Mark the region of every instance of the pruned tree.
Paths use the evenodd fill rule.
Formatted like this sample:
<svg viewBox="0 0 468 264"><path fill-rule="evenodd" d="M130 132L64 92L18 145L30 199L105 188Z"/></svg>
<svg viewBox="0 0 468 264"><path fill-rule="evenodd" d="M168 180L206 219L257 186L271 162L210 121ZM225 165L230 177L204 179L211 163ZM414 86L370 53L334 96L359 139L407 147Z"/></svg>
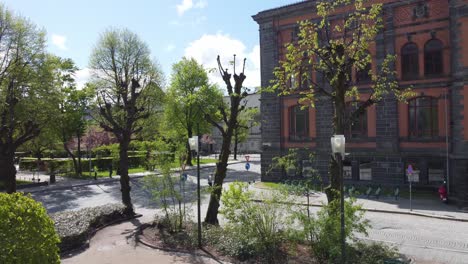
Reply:
<svg viewBox="0 0 468 264"><path fill-rule="evenodd" d="M94 80L97 94L97 101L99 113L95 117L103 129L113 133L119 142L119 165L122 200L128 214L134 214L130 193L131 189L128 172L128 148L133 135L142 130L141 121L149 117L153 105L158 103L150 96L145 95L151 93L153 89L159 89L162 81L162 75L157 64L151 60L149 48L137 35L126 29L112 29L104 32L101 36L91 55L90 66L93 71Z"/></svg>
<svg viewBox="0 0 468 264"><path fill-rule="evenodd" d="M233 74L228 73L228 69L224 69L221 63L219 55L217 58L218 70L226 86L226 90L229 97L229 104L225 104L222 100L218 101L213 108L203 108L206 119L215 127L219 130L222 136L222 145L221 150L216 167L214 178L214 187L211 193L207 213L205 219L206 223L215 225L219 224L218 219L218 215L220 203L220 199L222 194L222 186L226 175L228 163L228 159L231 152L230 149L234 132L239 122L238 118L240 113L244 110L245 105L240 103L247 95L248 89L242 86L246 77L244 73L246 59L243 60L242 72L236 74L236 57L234 54L233 67ZM233 78L234 84L232 82Z"/></svg>
<svg viewBox="0 0 468 264"><path fill-rule="evenodd" d="M45 33L26 19L15 15L0 4L0 172L0 180L4 181L8 193L16 192L16 170L14 166L14 155L18 147L38 136L45 122L53 111L58 94L55 86L54 77L55 64L53 58L45 53Z"/></svg>
<svg viewBox="0 0 468 264"><path fill-rule="evenodd" d="M387 96L393 96L400 101L404 101L413 94L409 88L401 89L395 79L395 72L393 64L396 55L388 54L374 72L370 67L372 60L371 54L367 51L383 28L382 4L367 4L365 0L337 0L335 1L320 1L316 6L317 13L320 18L320 22L305 21L299 22L299 31L297 40L286 45L286 52L279 65L274 71L275 78L272 82L271 91L277 92L281 95L300 94L299 102L306 106L314 107L318 98L323 98L331 102L334 110L332 124L334 134L344 134L346 128L352 125L365 110L370 106L377 103ZM328 200L331 201L337 198L339 187L342 180L339 175L337 161L331 156L329 174L330 184L326 190ZM363 91L357 87L359 78L353 78L353 72L367 74L371 80L370 89ZM346 113L346 101L358 101L363 92L368 95L367 99L357 103L350 113ZM331 17L338 9L348 6L342 18ZM312 78L314 71L317 78Z"/></svg>

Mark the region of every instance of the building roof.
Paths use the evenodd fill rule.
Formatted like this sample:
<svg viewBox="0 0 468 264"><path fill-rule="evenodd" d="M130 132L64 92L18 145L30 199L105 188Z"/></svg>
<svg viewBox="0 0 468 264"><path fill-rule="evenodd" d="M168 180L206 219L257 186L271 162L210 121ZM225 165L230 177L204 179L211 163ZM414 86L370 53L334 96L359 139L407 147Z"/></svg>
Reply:
<svg viewBox="0 0 468 264"><path fill-rule="evenodd" d="M260 22L260 21L283 13L302 9L305 7L311 6L315 6L316 2L316 0L303 0L298 2L289 4L274 8L261 11L255 15L251 16L255 21Z"/></svg>

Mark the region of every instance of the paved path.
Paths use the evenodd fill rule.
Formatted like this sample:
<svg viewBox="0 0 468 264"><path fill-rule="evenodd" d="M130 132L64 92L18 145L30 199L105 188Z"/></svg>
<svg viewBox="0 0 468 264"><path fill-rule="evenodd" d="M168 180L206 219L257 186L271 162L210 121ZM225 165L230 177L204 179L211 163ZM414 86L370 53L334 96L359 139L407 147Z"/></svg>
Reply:
<svg viewBox="0 0 468 264"><path fill-rule="evenodd" d="M141 264L156 263L160 264L171 263L200 263L213 264L218 262L210 258L189 254L174 252L169 252L150 248L140 244L136 245L134 233L137 228L143 221L150 222L150 218L147 217L142 219L135 219L131 221L112 226L104 229L96 233L91 240L89 249L68 258L62 259L62 263L67 264L79 263L84 264L108 264Z"/></svg>

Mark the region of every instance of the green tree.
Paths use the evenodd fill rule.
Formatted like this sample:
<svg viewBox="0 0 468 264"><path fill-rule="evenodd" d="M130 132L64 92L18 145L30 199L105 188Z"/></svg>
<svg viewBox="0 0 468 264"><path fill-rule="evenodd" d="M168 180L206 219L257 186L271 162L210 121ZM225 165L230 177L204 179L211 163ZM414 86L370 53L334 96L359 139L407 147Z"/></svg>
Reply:
<svg viewBox="0 0 468 264"><path fill-rule="evenodd" d="M52 57L47 55L45 51L45 33L26 19L13 14L2 5L0 5L0 90L0 169L1 173L0 178L5 182L7 193L16 192L16 170L14 166L14 154L17 148L39 135L42 127L53 112L58 95L54 82L56 66Z"/></svg>
<svg viewBox="0 0 468 264"><path fill-rule="evenodd" d="M192 156L188 142L188 138L192 137L198 125L202 131L208 131L209 127L203 116L201 109L213 104L214 101L219 100L220 94L208 89L217 89L216 86L210 86L208 82L208 77L206 72L202 65L198 64L194 58L188 59L184 57L181 61L173 65L173 72L171 78L171 84L168 90L165 108L165 116L166 124L170 124L171 131L185 131L179 137L186 145L187 159L186 161L188 165L192 166ZM204 96L203 92L213 94L219 94L219 97L213 97Z"/></svg>
<svg viewBox="0 0 468 264"><path fill-rule="evenodd" d="M81 157L81 147L82 137L87 129L88 123L85 118L89 111L91 102L93 95L93 90L89 87L79 90L76 87L73 79L68 79L62 85L62 98L59 107L60 112L55 124L56 131L60 137L60 140L64 149L72 159L76 177L77 176L81 176L82 172ZM76 137L77 145L77 150L76 154L70 147L68 143Z"/></svg>
<svg viewBox="0 0 468 264"><path fill-rule="evenodd" d="M254 127L259 125L260 121L259 110L257 107L245 108L247 109L239 114L239 121L235 129L234 134L234 160L237 160L238 144L244 142L248 139L250 130Z"/></svg>
<svg viewBox="0 0 468 264"><path fill-rule="evenodd" d="M227 69L223 68L219 56L217 58L219 72L226 86L227 93L230 101L229 105L222 100L218 101L212 106L203 107L205 118L215 127L219 130L223 138L221 150L216 167L214 179L213 191L211 192L209 204L205 220L206 223L215 225L219 224L218 219L218 215L223 183L226 176L229 155L231 154L230 148L235 130L238 125L239 119L239 114L245 109L245 105L241 105L241 101L248 95L248 89L242 86L246 77L244 73L246 59L244 59L242 70L240 73L236 73L236 59L234 54L233 67L233 75L229 73ZM234 78L234 86L232 83L231 78Z"/></svg>
<svg viewBox="0 0 468 264"><path fill-rule="evenodd" d="M94 72L94 84L96 88L99 114L95 117L103 129L113 133L119 142L119 166L122 201L130 215L134 213L130 194L131 189L128 174L128 151L129 145L134 135L142 130L142 125L141 121L149 117L151 109L158 103L151 95L155 89L161 89L162 75L157 64L151 60L149 47L134 33L126 29L111 29L104 32L99 39L91 55L90 67Z"/></svg>
<svg viewBox="0 0 468 264"><path fill-rule="evenodd" d="M305 21L299 22L299 29L298 40L286 45L286 54L274 72L275 77L269 90L279 92L279 95L300 94L299 102L314 107L318 97L325 98L333 105L334 115L332 122L334 134L344 134L346 127L350 126L370 106L388 97L392 96L401 101L412 95L411 89L401 89L395 79L395 73L393 65L396 56L388 54L375 72L368 69L371 62L371 56L368 51L370 45L383 28L382 4L367 5L365 0L338 0L336 1L320 1L317 5L317 13L321 18L319 22ZM352 71L368 73L372 81L370 86L368 99L357 104L354 111L346 113L346 99L352 98L359 100L361 92L357 87L357 82L352 76ZM329 202L336 199L341 181L337 161L331 157L330 162L330 186L327 187L326 191ZM330 15L343 5L348 5L352 7L351 11L343 16L342 20L337 23L332 23ZM312 77L312 71L324 81L318 81Z"/></svg>

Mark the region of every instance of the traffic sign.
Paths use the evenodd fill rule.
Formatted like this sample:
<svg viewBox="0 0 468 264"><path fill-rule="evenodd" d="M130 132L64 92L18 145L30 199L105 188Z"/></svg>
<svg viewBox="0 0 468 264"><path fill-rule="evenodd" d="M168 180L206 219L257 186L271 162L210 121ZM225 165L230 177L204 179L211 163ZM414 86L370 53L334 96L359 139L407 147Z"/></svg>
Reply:
<svg viewBox="0 0 468 264"><path fill-rule="evenodd" d="M250 159L250 156L249 155L245 155L245 158L248 163Z"/></svg>
<svg viewBox="0 0 468 264"><path fill-rule="evenodd" d="M187 179L187 175L188 174L184 173L182 174L181 175L181 181L185 182Z"/></svg>
<svg viewBox="0 0 468 264"><path fill-rule="evenodd" d="M248 161L245 165L246 170L248 171L250 168L250 164Z"/></svg>
<svg viewBox="0 0 468 264"><path fill-rule="evenodd" d="M409 164L407 168L407 172L409 175L413 174L413 168L411 164Z"/></svg>

